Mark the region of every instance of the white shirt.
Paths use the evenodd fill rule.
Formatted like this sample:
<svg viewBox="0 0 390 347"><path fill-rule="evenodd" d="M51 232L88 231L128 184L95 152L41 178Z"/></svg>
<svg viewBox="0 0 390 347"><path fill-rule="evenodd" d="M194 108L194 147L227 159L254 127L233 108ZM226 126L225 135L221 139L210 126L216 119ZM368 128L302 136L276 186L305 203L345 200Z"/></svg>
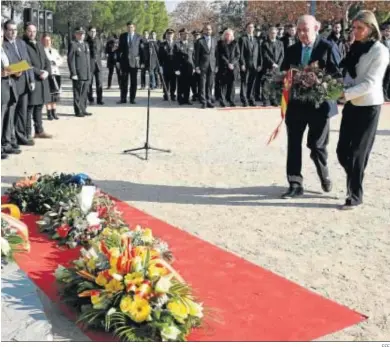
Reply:
<svg viewBox="0 0 390 347"><path fill-rule="evenodd" d="M49 60L51 64L51 68L53 76L54 75L60 75L59 67L63 62L63 61L59 53L56 49L52 48L50 48L51 53L49 52L49 48L44 48L46 55ZM55 62L55 65L52 64L52 62Z"/></svg>
<svg viewBox="0 0 390 347"><path fill-rule="evenodd" d="M9 65L9 61L8 57L2 47L1 48L1 59L3 66L4 67L8 67Z"/></svg>
<svg viewBox="0 0 390 347"><path fill-rule="evenodd" d="M356 67L356 78L354 79L347 73L344 82L346 86L345 95L345 99L356 106L369 106L380 105L384 103L383 87L382 85L385 72L389 63L389 51L383 44L378 41L371 48L368 53L362 55Z"/></svg>

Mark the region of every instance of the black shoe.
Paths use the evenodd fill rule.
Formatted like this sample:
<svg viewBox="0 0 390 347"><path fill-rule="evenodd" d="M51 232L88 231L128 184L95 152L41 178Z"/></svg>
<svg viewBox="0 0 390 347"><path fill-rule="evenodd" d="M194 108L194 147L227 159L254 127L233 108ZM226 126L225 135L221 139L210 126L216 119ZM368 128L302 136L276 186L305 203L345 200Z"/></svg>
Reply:
<svg viewBox="0 0 390 347"><path fill-rule="evenodd" d="M86 112L84 112L84 116L92 116L92 113Z"/></svg>
<svg viewBox="0 0 390 347"><path fill-rule="evenodd" d="M321 184L322 190L327 193L332 191L333 185L331 180L329 179L324 180Z"/></svg>
<svg viewBox="0 0 390 347"><path fill-rule="evenodd" d="M12 148L16 149L20 149L20 146L17 144L12 144L12 146L11 144Z"/></svg>
<svg viewBox="0 0 390 347"><path fill-rule="evenodd" d="M89 99L89 104L92 105L95 103L94 100L95 99L91 99L90 101Z"/></svg>
<svg viewBox="0 0 390 347"><path fill-rule="evenodd" d="M243 107L247 107L249 105L245 102L243 102L242 105Z"/></svg>
<svg viewBox="0 0 390 347"><path fill-rule="evenodd" d="M10 147L6 148L4 148L3 151L4 153L9 154L20 154L21 152L21 150L19 149L14 148Z"/></svg>
<svg viewBox="0 0 390 347"><path fill-rule="evenodd" d="M271 106L271 103L269 102L264 102L263 105L264 107L268 107Z"/></svg>
<svg viewBox="0 0 390 347"><path fill-rule="evenodd" d="M52 110L48 110L47 113L47 119L50 120L50 121L54 119L53 115Z"/></svg>
<svg viewBox="0 0 390 347"><path fill-rule="evenodd" d="M193 104L191 101L187 101L186 104L189 105L193 105Z"/></svg>
<svg viewBox="0 0 390 347"><path fill-rule="evenodd" d="M26 140L21 140L17 143L20 145L27 146L31 146L35 145L34 139L30 138ZM12 145L13 148L16 148L15 145Z"/></svg>
<svg viewBox="0 0 390 347"><path fill-rule="evenodd" d="M104 105L104 102L102 101L98 101L97 104L100 105Z"/></svg>
<svg viewBox="0 0 390 347"><path fill-rule="evenodd" d="M52 109L52 115L55 120L59 120L59 118L56 113L56 109Z"/></svg>
<svg viewBox="0 0 390 347"><path fill-rule="evenodd" d="M163 99L164 101L168 101L168 97L164 96Z"/></svg>
<svg viewBox="0 0 390 347"><path fill-rule="evenodd" d="M361 205L361 202L357 203L358 202L352 202L352 200L348 199L346 199L346 201L344 205L340 206L340 210L352 210L356 208L360 205Z"/></svg>
<svg viewBox="0 0 390 347"><path fill-rule="evenodd" d="M275 101L272 101L271 104L272 106L277 107L280 105Z"/></svg>
<svg viewBox="0 0 390 347"><path fill-rule="evenodd" d="M176 101L176 96L171 96L171 100L174 101Z"/></svg>
<svg viewBox="0 0 390 347"><path fill-rule="evenodd" d="M210 108L214 108L215 106L211 103L207 103L207 107Z"/></svg>
<svg viewBox="0 0 390 347"><path fill-rule="evenodd" d="M85 115L83 114L75 114L75 117L85 117Z"/></svg>
<svg viewBox="0 0 390 347"><path fill-rule="evenodd" d="M225 108L226 106L227 105L223 102L220 102L220 107Z"/></svg>
<svg viewBox="0 0 390 347"><path fill-rule="evenodd" d="M2 151L1 156L2 161L3 159L7 159L8 158L8 154L7 154L3 152Z"/></svg>
<svg viewBox="0 0 390 347"><path fill-rule="evenodd" d="M181 105L185 104L184 103L184 101L180 100L178 100L178 104Z"/></svg>
<svg viewBox="0 0 390 347"><path fill-rule="evenodd" d="M126 100L121 100L116 103L118 104L126 104Z"/></svg>
<svg viewBox="0 0 390 347"><path fill-rule="evenodd" d="M236 104L234 102L230 102L230 107L236 107Z"/></svg>
<svg viewBox="0 0 390 347"><path fill-rule="evenodd" d="M106 90L107 88L107 90L111 89L111 86L107 86Z"/></svg>
<svg viewBox="0 0 390 347"><path fill-rule="evenodd" d="M296 197L301 196L304 194L304 189L301 187L292 187L290 186L286 193L284 193L281 197L284 199L288 199Z"/></svg>
<svg viewBox="0 0 390 347"><path fill-rule="evenodd" d="M131 100L130 103L132 104L136 104L135 100Z"/></svg>
<svg viewBox="0 0 390 347"><path fill-rule="evenodd" d="M249 104L251 107L256 107L257 106L255 102L254 101L250 101Z"/></svg>
<svg viewBox="0 0 390 347"><path fill-rule="evenodd" d="M206 105L204 104L202 104L201 107L202 109L206 109Z"/></svg>

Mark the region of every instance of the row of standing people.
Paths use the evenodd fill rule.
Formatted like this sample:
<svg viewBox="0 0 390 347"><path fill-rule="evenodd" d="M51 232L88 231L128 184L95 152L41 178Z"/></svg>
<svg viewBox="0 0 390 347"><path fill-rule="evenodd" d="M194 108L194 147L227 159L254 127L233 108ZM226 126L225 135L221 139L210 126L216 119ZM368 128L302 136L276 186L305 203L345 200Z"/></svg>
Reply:
<svg viewBox="0 0 390 347"><path fill-rule="evenodd" d="M30 23L26 23L23 39L17 37L17 27L15 21L7 20L2 27L1 38L1 69L2 73L1 106L2 133L1 138L2 145L1 149L2 159L6 159L8 155L21 153L21 146L33 146L36 139L48 139L53 137L43 130L42 108L46 105L49 120L59 119L56 113L56 104L60 92L61 80L58 66L63 62L57 51L51 48L50 36L44 35L42 39L43 44L37 40L37 27ZM24 60L33 68L23 72L13 73L9 66ZM32 125L34 125L34 139L32 135Z"/></svg>

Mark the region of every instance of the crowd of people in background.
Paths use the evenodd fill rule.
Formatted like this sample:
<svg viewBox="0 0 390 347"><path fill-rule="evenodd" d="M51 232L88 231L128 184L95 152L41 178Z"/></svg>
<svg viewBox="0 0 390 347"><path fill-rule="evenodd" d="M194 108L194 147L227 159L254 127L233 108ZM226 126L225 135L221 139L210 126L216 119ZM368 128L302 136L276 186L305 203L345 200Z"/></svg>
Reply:
<svg viewBox="0 0 390 347"><path fill-rule="evenodd" d="M148 76L149 89L163 88L163 100L177 101L179 105L190 105L199 101L201 108L214 108L216 101L220 107L236 107L236 86L240 88L239 97L242 107L267 106L279 106L280 101L263 87L274 70L285 69L286 51L298 41L296 24L270 26L265 30L250 22L246 25L244 34L237 37L232 29L226 28L215 36L211 25L205 25L201 31L194 30L190 33L185 27L180 30L177 38L174 29L167 29L162 40L157 40L157 32L145 30L142 35L137 33L135 23L127 22L127 31L118 36L112 36L104 47L98 37L98 28L91 26L87 31L81 27L76 28L74 34L75 39L70 45L67 60L73 87L74 114L78 117L92 116L87 110L88 104L96 103L103 106L103 71L102 56L106 55L108 72L107 89L111 89L114 71L120 88L120 104L130 103L135 105L138 85L138 71L140 71L140 89L146 89ZM27 22L23 38L18 38L16 23L9 19L3 24L4 40L2 48L2 159L21 152L21 146L33 146L36 139L52 138L50 134L44 131L42 119L42 109L46 106L48 120L57 120L56 107L61 90L61 77L59 69L63 61L57 50L51 47L51 37L46 32L39 41L35 25ZM354 41L353 31L343 30L342 23L335 23L329 28L322 28L317 34L336 46L341 58L345 57ZM25 59L34 69L11 76L7 71L7 66ZM385 100L390 102L390 65L384 78L383 89ZM382 26L382 43L390 50L390 22ZM35 131L32 138L32 121Z"/></svg>

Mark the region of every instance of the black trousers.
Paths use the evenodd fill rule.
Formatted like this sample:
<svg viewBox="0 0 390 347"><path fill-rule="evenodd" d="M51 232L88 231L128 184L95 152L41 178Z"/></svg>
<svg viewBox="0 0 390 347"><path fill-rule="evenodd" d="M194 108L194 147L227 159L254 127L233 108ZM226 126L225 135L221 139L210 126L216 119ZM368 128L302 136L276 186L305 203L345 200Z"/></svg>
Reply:
<svg viewBox="0 0 390 347"><path fill-rule="evenodd" d="M141 88L145 88L146 84L146 73L147 69L143 68L141 68Z"/></svg>
<svg viewBox="0 0 390 347"><path fill-rule="evenodd" d="M42 110L44 105L29 105L27 111L27 117L28 115L27 122L27 133L30 138L32 131L32 119L34 122L34 126L35 134L39 134L43 132L44 131L43 127L42 114Z"/></svg>
<svg viewBox="0 0 390 347"><path fill-rule="evenodd" d="M177 77L173 70L169 71L170 70L166 71L164 69L163 74L167 90L167 94L168 92L172 100L173 99L177 96L175 96L177 84ZM167 97L168 99L165 89L164 92L164 98L166 101Z"/></svg>
<svg viewBox="0 0 390 347"><path fill-rule="evenodd" d="M327 165L327 160L328 156L327 147L329 140L329 118L313 106L309 105L301 105L290 102L286 117L287 134L288 138L287 169L287 177L288 181L291 186L301 186L303 183L303 177L301 173L302 165L302 140L306 127L308 127L307 146L311 152L310 156L316 166L317 172L321 182L329 178L329 173Z"/></svg>
<svg viewBox="0 0 390 347"><path fill-rule="evenodd" d="M349 102L344 105L337 149L337 154L339 162L344 169L347 175L347 195L353 204L358 204L363 202L363 185L364 171L367 165L368 159L373 146L378 125L381 106L354 106Z"/></svg>
<svg viewBox="0 0 390 347"><path fill-rule="evenodd" d="M386 70L383 82L383 88L384 96L386 101L390 101L390 65L389 65Z"/></svg>
<svg viewBox="0 0 390 347"><path fill-rule="evenodd" d="M107 84L109 88L111 87L113 74L115 69L117 77L117 81L118 85L120 85L121 77L121 73L119 68L115 65L110 65L108 68L108 82Z"/></svg>
<svg viewBox="0 0 390 347"><path fill-rule="evenodd" d="M82 115L86 113L87 103L87 96L88 90L90 83L90 81L84 80L72 80L73 90L73 99L74 111L76 115Z"/></svg>
<svg viewBox="0 0 390 347"><path fill-rule="evenodd" d="M213 97L212 93L215 75L215 73L211 70L210 66L206 71L201 70L200 79L199 98L200 102L202 105L208 103L213 103Z"/></svg>
<svg viewBox="0 0 390 347"><path fill-rule="evenodd" d="M28 101L28 94L27 92L23 94L18 96L18 100L17 100L14 119L14 123L15 135L17 142L21 143L27 141L29 137L29 134L27 134L27 123L28 117L27 113Z"/></svg>
<svg viewBox="0 0 390 347"><path fill-rule="evenodd" d="M263 100L262 85L262 81L263 73L264 72L261 71L257 72L255 83L254 92L254 96L256 101L261 101Z"/></svg>
<svg viewBox="0 0 390 347"><path fill-rule="evenodd" d="M254 68L249 68L247 67L245 71L241 71L240 76L241 74L241 79L240 98L242 103L254 102L254 90L257 73L257 70Z"/></svg>
<svg viewBox="0 0 390 347"><path fill-rule="evenodd" d="M219 100L221 96L220 94L221 92L220 82L221 83L219 74L217 73L215 76L215 83L214 92L215 100Z"/></svg>
<svg viewBox="0 0 390 347"><path fill-rule="evenodd" d="M228 103L234 103L235 97L235 76L233 72L228 71L221 74L219 76L219 84L220 82L219 90L220 88L219 97L219 101L222 103L230 102Z"/></svg>
<svg viewBox="0 0 390 347"><path fill-rule="evenodd" d="M200 74L196 73L192 74L191 83L192 97L193 101L199 99L200 80Z"/></svg>
<svg viewBox="0 0 390 347"><path fill-rule="evenodd" d="M187 102L189 101L191 82L192 76L192 72L184 70L185 71L180 71L181 73L179 77L178 75L178 101L181 102Z"/></svg>
<svg viewBox="0 0 390 347"><path fill-rule="evenodd" d="M137 86L137 76L138 68L132 68L130 67L126 70L121 71L121 101L126 102L127 98L127 94L129 90L130 97L130 101L134 101L136 96ZM129 80L129 75L130 77L130 87L128 90Z"/></svg>
<svg viewBox="0 0 390 347"><path fill-rule="evenodd" d="M16 99L12 92L12 96L8 103L1 105L1 113L2 139L1 137L2 148L10 148L13 146L17 145L15 134L15 121L14 121L16 105Z"/></svg>
<svg viewBox="0 0 390 347"><path fill-rule="evenodd" d="M97 102L102 102L103 100L103 89L102 74L100 70L99 71L97 67L96 66L92 72L92 75L89 87L88 94L88 99L91 103L92 102L94 101L93 92L93 84L95 78L96 84L96 88Z"/></svg>

